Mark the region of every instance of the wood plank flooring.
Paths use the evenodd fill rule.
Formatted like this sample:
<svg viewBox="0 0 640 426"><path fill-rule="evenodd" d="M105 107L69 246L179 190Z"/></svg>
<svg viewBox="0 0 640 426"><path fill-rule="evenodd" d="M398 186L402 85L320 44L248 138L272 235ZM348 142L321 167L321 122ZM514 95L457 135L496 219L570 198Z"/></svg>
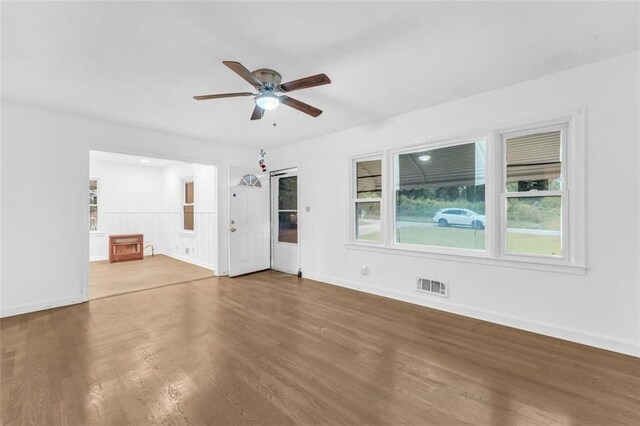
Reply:
<svg viewBox="0 0 640 426"><path fill-rule="evenodd" d="M332 425L352 424L385 425L640 425L640 359L621 355L274 272L266 272L239 278L215 278L96 300L89 303L3 319L1 326L0 410L3 424L63 425L191 424Z"/></svg>
<svg viewBox="0 0 640 426"><path fill-rule="evenodd" d="M147 256L142 260L109 263L107 260L90 262L89 275L89 289L90 299L94 299L137 291L212 277L213 271L163 255Z"/></svg>

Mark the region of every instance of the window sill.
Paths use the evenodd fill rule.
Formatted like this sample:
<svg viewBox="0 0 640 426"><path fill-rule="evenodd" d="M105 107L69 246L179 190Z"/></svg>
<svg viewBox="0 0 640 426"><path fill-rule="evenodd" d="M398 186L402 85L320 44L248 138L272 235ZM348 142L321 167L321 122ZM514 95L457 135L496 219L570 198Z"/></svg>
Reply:
<svg viewBox="0 0 640 426"><path fill-rule="evenodd" d="M424 250L402 247L392 247L375 244L355 242L345 243L347 250L364 251L422 258L425 258L446 261L459 262L509 268L523 269L547 272L554 272L575 275L586 275L587 270L587 266L573 265L563 263L548 261L539 261L526 259L507 259L490 257L484 252L476 253L462 252L458 254L441 253Z"/></svg>
<svg viewBox="0 0 640 426"><path fill-rule="evenodd" d="M90 231L90 237L101 237L105 236L105 232L101 231Z"/></svg>
<svg viewBox="0 0 640 426"><path fill-rule="evenodd" d="M179 231L179 234L184 237L193 238L197 237L194 231L187 231L181 230L183 231Z"/></svg>

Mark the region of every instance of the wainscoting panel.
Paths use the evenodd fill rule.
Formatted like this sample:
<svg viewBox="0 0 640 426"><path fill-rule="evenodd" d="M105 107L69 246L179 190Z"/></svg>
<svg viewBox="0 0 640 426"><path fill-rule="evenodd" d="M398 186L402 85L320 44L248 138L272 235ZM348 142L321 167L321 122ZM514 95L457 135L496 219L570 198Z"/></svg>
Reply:
<svg viewBox="0 0 640 426"><path fill-rule="evenodd" d="M178 258L187 261L192 261L196 264L214 269L217 255L217 214L214 212L197 212L196 210L194 220L195 232L181 231L181 214L168 218L166 229L170 231L165 234L168 238L165 252Z"/></svg>
<svg viewBox="0 0 640 426"><path fill-rule="evenodd" d="M90 239L90 260L102 260L108 258L108 235L138 233L143 233L145 244L153 244L156 251L162 250L162 240L164 216L173 214L175 213L155 212L106 212L101 214L99 225L100 234L91 234ZM150 249L144 252L150 254Z"/></svg>
<svg viewBox="0 0 640 426"><path fill-rule="evenodd" d="M182 231L182 218L180 212L108 212L102 213L99 224L99 233L90 234L90 261L108 259L108 236L116 234L143 233L145 244L153 244L156 253L164 253L186 261L191 261L196 264L214 269L217 255L217 213L208 211L195 212L195 232ZM145 254L150 255L152 250L146 249Z"/></svg>

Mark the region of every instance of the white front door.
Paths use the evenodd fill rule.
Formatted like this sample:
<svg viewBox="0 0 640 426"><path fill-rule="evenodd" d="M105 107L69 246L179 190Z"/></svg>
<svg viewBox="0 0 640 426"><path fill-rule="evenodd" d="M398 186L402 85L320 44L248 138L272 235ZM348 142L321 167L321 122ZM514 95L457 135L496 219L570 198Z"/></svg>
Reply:
<svg viewBox="0 0 640 426"><path fill-rule="evenodd" d="M270 268L270 220L269 197L269 180L267 174L239 168L230 168L229 182L230 186L230 213L229 217L230 221L228 229L229 235L229 276L236 276L264 270Z"/></svg>
<svg viewBox="0 0 640 426"><path fill-rule="evenodd" d="M298 182L297 169L271 173L272 195L271 206L272 228L271 237L272 251L271 268L286 273L297 274L299 269L298 232L299 215L298 210Z"/></svg>

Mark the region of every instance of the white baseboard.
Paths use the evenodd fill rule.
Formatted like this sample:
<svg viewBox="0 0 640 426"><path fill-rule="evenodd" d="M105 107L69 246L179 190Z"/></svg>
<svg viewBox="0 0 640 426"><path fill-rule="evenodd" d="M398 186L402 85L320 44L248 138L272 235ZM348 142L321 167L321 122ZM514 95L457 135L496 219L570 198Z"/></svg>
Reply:
<svg viewBox="0 0 640 426"><path fill-rule="evenodd" d="M315 275L305 275L305 278L325 283L410 303L486 321L561 339L632 356L640 357L640 342L612 338L604 335L549 324L471 307L440 299L432 299L425 296L381 288L327 276Z"/></svg>
<svg viewBox="0 0 640 426"><path fill-rule="evenodd" d="M7 307L0 309L0 318L8 317L32 312L45 310L80 303L82 303L82 296L80 293L79 295L71 296L57 299L53 299L31 303Z"/></svg>
<svg viewBox="0 0 640 426"><path fill-rule="evenodd" d="M332 277L316 275L305 275L305 278L329 284L356 290L427 307L524 330L582 344L633 356L640 357L640 345L636 341L617 339L602 335L549 324L494 312L470 307L445 300L433 300L417 295L357 283ZM7 307L0 309L0 317L6 317L70 305L82 302L82 294L66 297ZM213 270L210 265L172 254L161 253L173 258Z"/></svg>
<svg viewBox="0 0 640 426"><path fill-rule="evenodd" d="M213 265L188 257L181 256L174 253L166 252L161 252L163 253L156 252L156 254L163 254L169 257L188 263L208 269L212 271L215 271Z"/></svg>

